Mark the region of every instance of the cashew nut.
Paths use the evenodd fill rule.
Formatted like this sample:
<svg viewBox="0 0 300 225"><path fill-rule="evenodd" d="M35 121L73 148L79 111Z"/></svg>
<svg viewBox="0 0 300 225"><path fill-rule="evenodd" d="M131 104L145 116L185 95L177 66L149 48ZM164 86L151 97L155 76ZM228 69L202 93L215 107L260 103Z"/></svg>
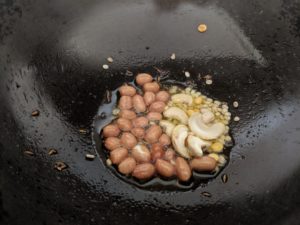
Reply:
<svg viewBox="0 0 300 225"><path fill-rule="evenodd" d="M175 94L174 96L173 94L171 98L174 103L182 103L186 104L191 105L193 104L193 100L192 96L191 96L187 94Z"/></svg>
<svg viewBox="0 0 300 225"><path fill-rule="evenodd" d="M172 132L175 126L174 124L166 120L161 120L159 123L159 124L167 135L170 136L172 135Z"/></svg>
<svg viewBox="0 0 300 225"><path fill-rule="evenodd" d="M198 137L191 135L189 135L187 139L187 141L188 147L191 152L194 156L198 156L201 157L203 155L204 147L209 147L211 144L211 142L202 140Z"/></svg>
<svg viewBox="0 0 300 225"><path fill-rule="evenodd" d="M165 117L170 118L176 119L180 121L181 124L187 124L188 122L188 117L186 113L184 111L177 107L171 107L169 108L163 113Z"/></svg>
<svg viewBox="0 0 300 225"><path fill-rule="evenodd" d="M185 141L188 135L188 127L184 125L177 125L174 129L172 135L172 143L175 150L182 156L186 158L190 158L189 151L188 153L188 149L185 145Z"/></svg>
<svg viewBox="0 0 300 225"><path fill-rule="evenodd" d="M225 125L221 123L214 123L211 125L207 125L203 122L201 113L195 113L189 118L188 123L190 128L192 132L201 138L205 140L210 140L215 139L222 135L224 133L225 129Z"/></svg>
<svg viewBox="0 0 300 225"><path fill-rule="evenodd" d="M202 120L205 124L212 123L210 122L214 121L215 117L213 113L212 112L208 110L209 111L205 111L207 112L202 113Z"/></svg>

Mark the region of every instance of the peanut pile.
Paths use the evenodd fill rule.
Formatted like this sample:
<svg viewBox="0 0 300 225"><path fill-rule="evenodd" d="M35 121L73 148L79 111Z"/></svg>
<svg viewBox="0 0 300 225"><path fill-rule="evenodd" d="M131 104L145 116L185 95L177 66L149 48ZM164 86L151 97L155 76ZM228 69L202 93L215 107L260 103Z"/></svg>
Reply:
<svg viewBox="0 0 300 225"><path fill-rule="evenodd" d="M212 100L190 88L182 89L176 86L163 89L158 82L154 81L150 74L142 73L137 75L136 80L137 88L127 84L123 85L119 89L120 98L117 106L113 113L116 117L112 122L103 128L102 133L104 140L104 146L109 152L109 162L117 166L119 173L126 175L130 175L139 180L147 180L157 175L166 179L177 178L181 181L189 181L192 175L192 171L209 173L216 171L226 163L226 158L222 153L226 142L232 140L228 134L229 129L228 124L230 120L230 114L226 105Z"/></svg>

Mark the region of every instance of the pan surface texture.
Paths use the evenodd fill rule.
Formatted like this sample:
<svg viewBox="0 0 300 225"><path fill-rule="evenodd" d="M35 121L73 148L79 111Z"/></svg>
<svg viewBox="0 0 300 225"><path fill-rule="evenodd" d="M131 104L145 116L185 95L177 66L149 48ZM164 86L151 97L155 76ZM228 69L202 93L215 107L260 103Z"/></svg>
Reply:
<svg viewBox="0 0 300 225"><path fill-rule="evenodd" d="M300 2L284 0L261 1L219 0L204 1L182 0L104 0L100 1L68 0L24 0L20 1L6 0L0 2L0 145L1 191L0 224L18 225L89 224L194 224L297 225L300 220L300 12ZM114 90L125 82L132 82L137 72L147 72L165 79L188 84L194 83L200 91L213 98L229 102L233 116L238 115L242 120L230 124L235 144L230 153L230 160L227 166L216 178L190 189L165 189L161 186L150 188L140 188L121 179L108 168L99 156L91 162L85 159L85 153L97 154L92 137L92 125L107 90ZM199 77L208 74L212 75L214 84L207 86ZM54 170L54 164L60 161L66 163L69 167L62 171ZM204 33L198 33L197 28L200 23L206 23L208 30ZM102 67L110 55L114 60L106 71ZM47 151L53 147L59 154L49 156ZM221 177L224 173L228 175L228 183L223 183ZM239 101L239 106L236 110L231 106L233 101ZM23 154L26 149L31 149L35 155ZM33 110L39 110L39 116L31 117ZM79 133L81 128L89 130L87 134ZM172 53L176 54L176 60L169 60ZM184 76L185 70L192 75L188 78ZM202 192L209 192L210 196L205 196Z"/></svg>

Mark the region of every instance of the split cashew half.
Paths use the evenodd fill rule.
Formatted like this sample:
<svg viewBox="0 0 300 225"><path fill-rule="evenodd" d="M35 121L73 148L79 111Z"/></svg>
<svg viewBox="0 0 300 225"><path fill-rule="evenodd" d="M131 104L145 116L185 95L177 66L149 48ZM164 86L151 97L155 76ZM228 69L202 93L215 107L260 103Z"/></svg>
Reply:
<svg viewBox="0 0 300 225"><path fill-rule="evenodd" d="M171 100L175 103L183 103L188 105L192 105L193 104L193 100L192 96L191 96L187 94L174 94L176 95L172 95Z"/></svg>
<svg viewBox="0 0 300 225"><path fill-rule="evenodd" d="M188 127L184 125L177 125L174 129L172 135L172 143L175 150L182 156L189 159L190 157L188 148L185 146L185 142L188 135Z"/></svg>
<svg viewBox="0 0 300 225"><path fill-rule="evenodd" d="M190 128L193 133L199 137L205 140L209 140L216 139L224 133L225 129L225 125L221 123L217 122L218 123L213 123L212 125L208 125L203 122L201 113L195 113L189 118L188 123Z"/></svg>
<svg viewBox="0 0 300 225"><path fill-rule="evenodd" d="M172 135L173 130L175 126L174 124L166 120L161 120L159 123L159 124L162 128L165 133L169 136L171 137Z"/></svg>
<svg viewBox="0 0 300 225"><path fill-rule="evenodd" d="M192 155L200 157L203 155L204 147L209 147L211 144L211 142L203 140L198 137L191 135L189 135L187 139L187 141L188 147L192 154Z"/></svg>
<svg viewBox="0 0 300 225"><path fill-rule="evenodd" d="M182 124L187 124L188 122L188 117L186 113L184 111L177 107L171 107L169 108L163 113L165 117L178 120Z"/></svg>

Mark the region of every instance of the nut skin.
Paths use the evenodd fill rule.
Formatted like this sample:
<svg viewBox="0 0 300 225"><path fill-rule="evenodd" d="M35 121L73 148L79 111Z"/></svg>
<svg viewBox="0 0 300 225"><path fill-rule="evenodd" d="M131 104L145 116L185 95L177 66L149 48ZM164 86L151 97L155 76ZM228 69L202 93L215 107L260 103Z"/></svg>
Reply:
<svg viewBox="0 0 300 225"><path fill-rule="evenodd" d="M155 112L162 113L164 111L166 104L164 102L160 101L155 101L157 102L154 102L150 105L149 110L151 112Z"/></svg>
<svg viewBox="0 0 300 225"><path fill-rule="evenodd" d="M153 78L150 74L145 73L141 73L137 75L136 79L136 83L141 86L145 85L144 84L152 82Z"/></svg>
<svg viewBox="0 0 300 225"><path fill-rule="evenodd" d="M106 137L116 137L120 134L120 130L118 126L113 124L110 124L106 126L103 129L103 136Z"/></svg>
<svg viewBox="0 0 300 225"><path fill-rule="evenodd" d="M140 116L142 117L138 117L132 120L132 123L134 127L140 127L144 128L144 127L148 126L149 122L149 121L146 117Z"/></svg>
<svg viewBox="0 0 300 225"><path fill-rule="evenodd" d="M118 171L123 174L126 175L131 174L134 170L136 166L136 162L134 158L132 157L128 157L124 159L118 166Z"/></svg>
<svg viewBox="0 0 300 225"><path fill-rule="evenodd" d="M173 149L169 148L170 149L167 149L164 155L164 159L168 161L172 161L175 160L176 153L175 152Z"/></svg>
<svg viewBox="0 0 300 225"><path fill-rule="evenodd" d="M121 96L120 100L119 101L119 108L122 110L127 109L127 110L131 109L133 105L132 101L132 97L128 96Z"/></svg>
<svg viewBox="0 0 300 225"><path fill-rule="evenodd" d="M135 95L136 93L136 89L133 87L128 85L124 85L119 88L119 92L121 96L129 96L131 97Z"/></svg>
<svg viewBox="0 0 300 225"><path fill-rule="evenodd" d="M158 121L162 119L162 114L157 112L150 112L147 114L147 118L150 120L148 121Z"/></svg>
<svg viewBox="0 0 300 225"><path fill-rule="evenodd" d="M163 146L167 146L171 144L171 140L169 136L165 134L162 134L159 139L159 143Z"/></svg>
<svg viewBox="0 0 300 225"><path fill-rule="evenodd" d="M148 106L155 101L156 97L156 95L152 92L145 92L144 95L144 101L146 105L147 106Z"/></svg>
<svg viewBox="0 0 300 225"><path fill-rule="evenodd" d="M157 159L155 165L156 171L162 176L167 178L171 177L175 174L175 170L174 166L170 163L162 159Z"/></svg>
<svg viewBox="0 0 300 225"><path fill-rule="evenodd" d="M120 130L125 131L129 131L131 130L133 126L130 120L122 118L120 118L117 120L117 124Z"/></svg>
<svg viewBox="0 0 300 225"><path fill-rule="evenodd" d="M146 111L146 107L143 97L140 95L134 95L132 99L133 105L134 108L137 113L144 112Z"/></svg>
<svg viewBox="0 0 300 225"><path fill-rule="evenodd" d="M112 162L112 163L117 165L123 161L128 155L128 150L126 148L120 147L110 152L110 158Z"/></svg>
<svg viewBox="0 0 300 225"><path fill-rule="evenodd" d="M151 127L146 131L145 138L146 141L151 144L157 142L162 133L162 130L160 126L156 125L151 125Z"/></svg>
<svg viewBox="0 0 300 225"><path fill-rule="evenodd" d="M153 145L152 143L151 150L151 160L154 162L158 159L163 157L164 155L164 153L162 145L158 143L154 143Z"/></svg>
<svg viewBox="0 0 300 225"><path fill-rule="evenodd" d="M125 110L121 110L119 114L119 117L122 118L131 120L137 117L136 113L134 111L130 110L123 109Z"/></svg>
<svg viewBox="0 0 300 225"><path fill-rule="evenodd" d="M151 158L151 155L149 149L144 145L137 145L131 150L131 154L134 159L139 163L143 163L150 162Z"/></svg>
<svg viewBox="0 0 300 225"><path fill-rule="evenodd" d="M137 143L137 141L134 135L128 132L124 132L121 136L120 140L123 147L127 148L128 149L132 149Z"/></svg>
<svg viewBox="0 0 300 225"><path fill-rule="evenodd" d="M175 167L177 176L180 181L184 181L184 182L189 180L191 176L191 170L188 164L185 159L181 157L177 157L175 161Z"/></svg>
<svg viewBox="0 0 300 225"><path fill-rule="evenodd" d="M121 146L121 142L119 138L115 137L109 137L105 139L104 144L107 149L110 150L110 151L115 149Z"/></svg>
<svg viewBox="0 0 300 225"><path fill-rule="evenodd" d="M145 135L145 131L144 129L139 127L134 127L136 128L132 128L131 133L138 139L143 139Z"/></svg>
<svg viewBox="0 0 300 225"><path fill-rule="evenodd" d="M132 176L140 180L144 180L149 179L153 176L155 172L155 168L153 164L149 163L141 163L143 164L138 164L135 168L132 174Z"/></svg>
<svg viewBox="0 0 300 225"><path fill-rule="evenodd" d="M157 93L160 89L160 87L158 83L156 82L153 82L149 83L145 83L143 86L143 91L145 92L149 91L150 92Z"/></svg>
<svg viewBox="0 0 300 225"><path fill-rule="evenodd" d="M195 158L191 160L190 165L193 170L200 172L204 172L204 171L208 172L212 171L216 168L217 164L216 160L214 158L207 156L202 156L204 157Z"/></svg>
<svg viewBox="0 0 300 225"><path fill-rule="evenodd" d="M161 101L167 103L170 98L170 94L166 91L159 91L156 95L156 101Z"/></svg>

